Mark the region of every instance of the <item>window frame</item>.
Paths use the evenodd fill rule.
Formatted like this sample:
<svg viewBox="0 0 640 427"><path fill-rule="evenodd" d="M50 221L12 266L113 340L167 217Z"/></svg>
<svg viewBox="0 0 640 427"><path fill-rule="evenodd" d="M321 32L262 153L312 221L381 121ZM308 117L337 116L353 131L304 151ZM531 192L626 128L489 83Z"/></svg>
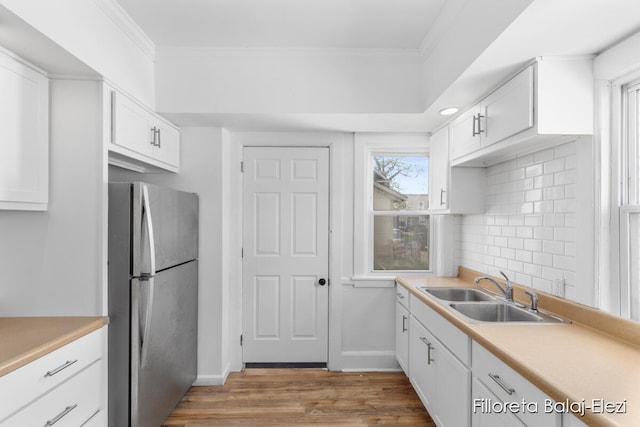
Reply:
<svg viewBox="0 0 640 427"><path fill-rule="evenodd" d="M617 239L619 254L618 272L620 285L618 290L619 300L618 314L623 317L640 322L638 294L637 283L634 289L632 255L638 251L640 247L634 248L629 234L631 226L631 216L640 215L640 117L640 79L627 79L615 86L620 92L621 99L619 116L620 128L620 137L617 142L619 146L617 198L618 222L618 232Z"/></svg>
<svg viewBox="0 0 640 427"><path fill-rule="evenodd" d="M429 270L374 270L373 221L375 216L388 214L389 211L373 211L373 157L377 155L394 156L424 156L429 157L429 139L427 134L410 133L404 134L382 133L380 134L356 134L354 140L355 149L354 166L354 278L393 279L400 275L408 276L415 275L428 275L433 273L434 259L434 237L435 233L433 217L428 209L422 210L411 210L391 211L396 216L412 216L427 215L429 223Z"/></svg>

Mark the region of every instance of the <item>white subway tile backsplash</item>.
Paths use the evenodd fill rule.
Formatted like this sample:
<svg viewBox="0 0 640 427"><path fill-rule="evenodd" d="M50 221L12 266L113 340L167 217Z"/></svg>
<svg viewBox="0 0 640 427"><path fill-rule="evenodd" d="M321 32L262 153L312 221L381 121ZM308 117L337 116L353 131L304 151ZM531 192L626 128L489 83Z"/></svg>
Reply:
<svg viewBox="0 0 640 427"><path fill-rule="evenodd" d="M564 247L564 242L560 242L552 240L544 240L543 243L543 252L549 254L561 254L563 255L565 250Z"/></svg>
<svg viewBox="0 0 640 427"><path fill-rule="evenodd" d="M565 169L565 162L564 158L559 158L544 163L543 166L544 174L549 174L557 172L564 171Z"/></svg>
<svg viewBox="0 0 640 427"><path fill-rule="evenodd" d="M534 177L542 175L544 172L544 165L541 163L537 164L534 164L525 168L525 176L528 177Z"/></svg>
<svg viewBox="0 0 640 427"><path fill-rule="evenodd" d="M486 211L485 215L465 215L457 222L460 232L456 234L457 240L455 253L459 264L494 275L503 269L516 282L550 293L552 281L559 277L564 278L567 287L575 285L576 253L576 225L575 214L577 207L576 196L576 143L570 143L528 155L487 168Z"/></svg>

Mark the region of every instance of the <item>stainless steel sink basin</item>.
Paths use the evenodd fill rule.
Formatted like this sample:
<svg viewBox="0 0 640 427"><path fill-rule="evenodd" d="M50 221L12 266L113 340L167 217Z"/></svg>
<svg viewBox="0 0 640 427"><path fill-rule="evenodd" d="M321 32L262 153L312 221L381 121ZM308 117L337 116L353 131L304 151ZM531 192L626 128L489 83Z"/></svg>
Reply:
<svg viewBox="0 0 640 427"><path fill-rule="evenodd" d="M490 301L494 300L494 297L487 293L478 289L468 287L448 288L426 287L421 288L421 290L439 299L447 301L466 301L470 302L483 301Z"/></svg>
<svg viewBox="0 0 640 427"><path fill-rule="evenodd" d="M480 302L476 303L451 303L450 307L473 322L488 322L492 323L503 322L554 323L563 323L567 322L562 319L539 312L533 312L514 306L515 305L499 302Z"/></svg>

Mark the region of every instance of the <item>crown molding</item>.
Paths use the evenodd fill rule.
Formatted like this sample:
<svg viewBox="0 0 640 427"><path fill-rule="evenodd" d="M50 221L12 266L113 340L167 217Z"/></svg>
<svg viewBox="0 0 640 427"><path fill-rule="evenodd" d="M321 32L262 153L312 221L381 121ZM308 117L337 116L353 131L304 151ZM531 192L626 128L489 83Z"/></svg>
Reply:
<svg viewBox="0 0 640 427"><path fill-rule="evenodd" d="M106 16L112 20L122 31L144 54L152 59L155 58L156 47L154 43L124 9L114 0L93 0L96 5L103 11Z"/></svg>

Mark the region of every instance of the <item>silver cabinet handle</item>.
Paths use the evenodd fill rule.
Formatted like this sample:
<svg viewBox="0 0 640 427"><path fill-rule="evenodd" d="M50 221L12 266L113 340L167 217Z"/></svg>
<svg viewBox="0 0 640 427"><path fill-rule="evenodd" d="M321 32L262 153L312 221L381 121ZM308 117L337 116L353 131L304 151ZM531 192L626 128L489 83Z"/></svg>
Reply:
<svg viewBox="0 0 640 427"><path fill-rule="evenodd" d="M100 413L100 409L97 409L94 413L87 418L80 426L81 427L82 427L88 424L94 417Z"/></svg>
<svg viewBox="0 0 640 427"><path fill-rule="evenodd" d="M397 298L403 299L406 297L401 293L399 292L395 294L399 297Z"/></svg>
<svg viewBox="0 0 640 427"><path fill-rule="evenodd" d="M402 318L402 332L406 332L407 330L406 324L407 318L408 317L403 315Z"/></svg>
<svg viewBox="0 0 640 427"><path fill-rule="evenodd" d="M157 135L157 147L160 148L161 148L161 129L159 128L158 127L156 131Z"/></svg>
<svg viewBox="0 0 640 427"><path fill-rule="evenodd" d="M485 133L485 130L482 129L481 123L481 119L485 118L485 116L479 113L478 115L477 124L478 122L478 127L477 134L480 135L481 133Z"/></svg>
<svg viewBox="0 0 640 427"><path fill-rule="evenodd" d="M421 337L419 338L427 347L427 365L429 365L433 362L435 362L435 361L431 356L431 351L434 349L430 341L429 343L425 337Z"/></svg>
<svg viewBox="0 0 640 427"><path fill-rule="evenodd" d="M499 375L489 373L488 376L505 391L508 395L513 395L511 394L515 393L515 389L508 387L502 380Z"/></svg>
<svg viewBox="0 0 640 427"><path fill-rule="evenodd" d="M54 425L78 406L79 405L75 404L71 406L67 406L62 412L52 419L48 420L45 424L44 427L49 427Z"/></svg>
<svg viewBox="0 0 640 427"><path fill-rule="evenodd" d="M77 362L78 361L77 359L71 361L67 360L64 364L50 371L47 371L44 377L51 377L55 375L65 369Z"/></svg>
<svg viewBox="0 0 640 427"><path fill-rule="evenodd" d="M446 190L442 189L441 188L440 195L440 206L445 205L445 200L444 202L443 197L446 192Z"/></svg>
<svg viewBox="0 0 640 427"><path fill-rule="evenodd" d="M486 131L482 129L481 124L481 119L485 118L485 116L479 113L478 114L473 116L473 123L472 136L476 136L481 134L485 132Z"/></svg>

